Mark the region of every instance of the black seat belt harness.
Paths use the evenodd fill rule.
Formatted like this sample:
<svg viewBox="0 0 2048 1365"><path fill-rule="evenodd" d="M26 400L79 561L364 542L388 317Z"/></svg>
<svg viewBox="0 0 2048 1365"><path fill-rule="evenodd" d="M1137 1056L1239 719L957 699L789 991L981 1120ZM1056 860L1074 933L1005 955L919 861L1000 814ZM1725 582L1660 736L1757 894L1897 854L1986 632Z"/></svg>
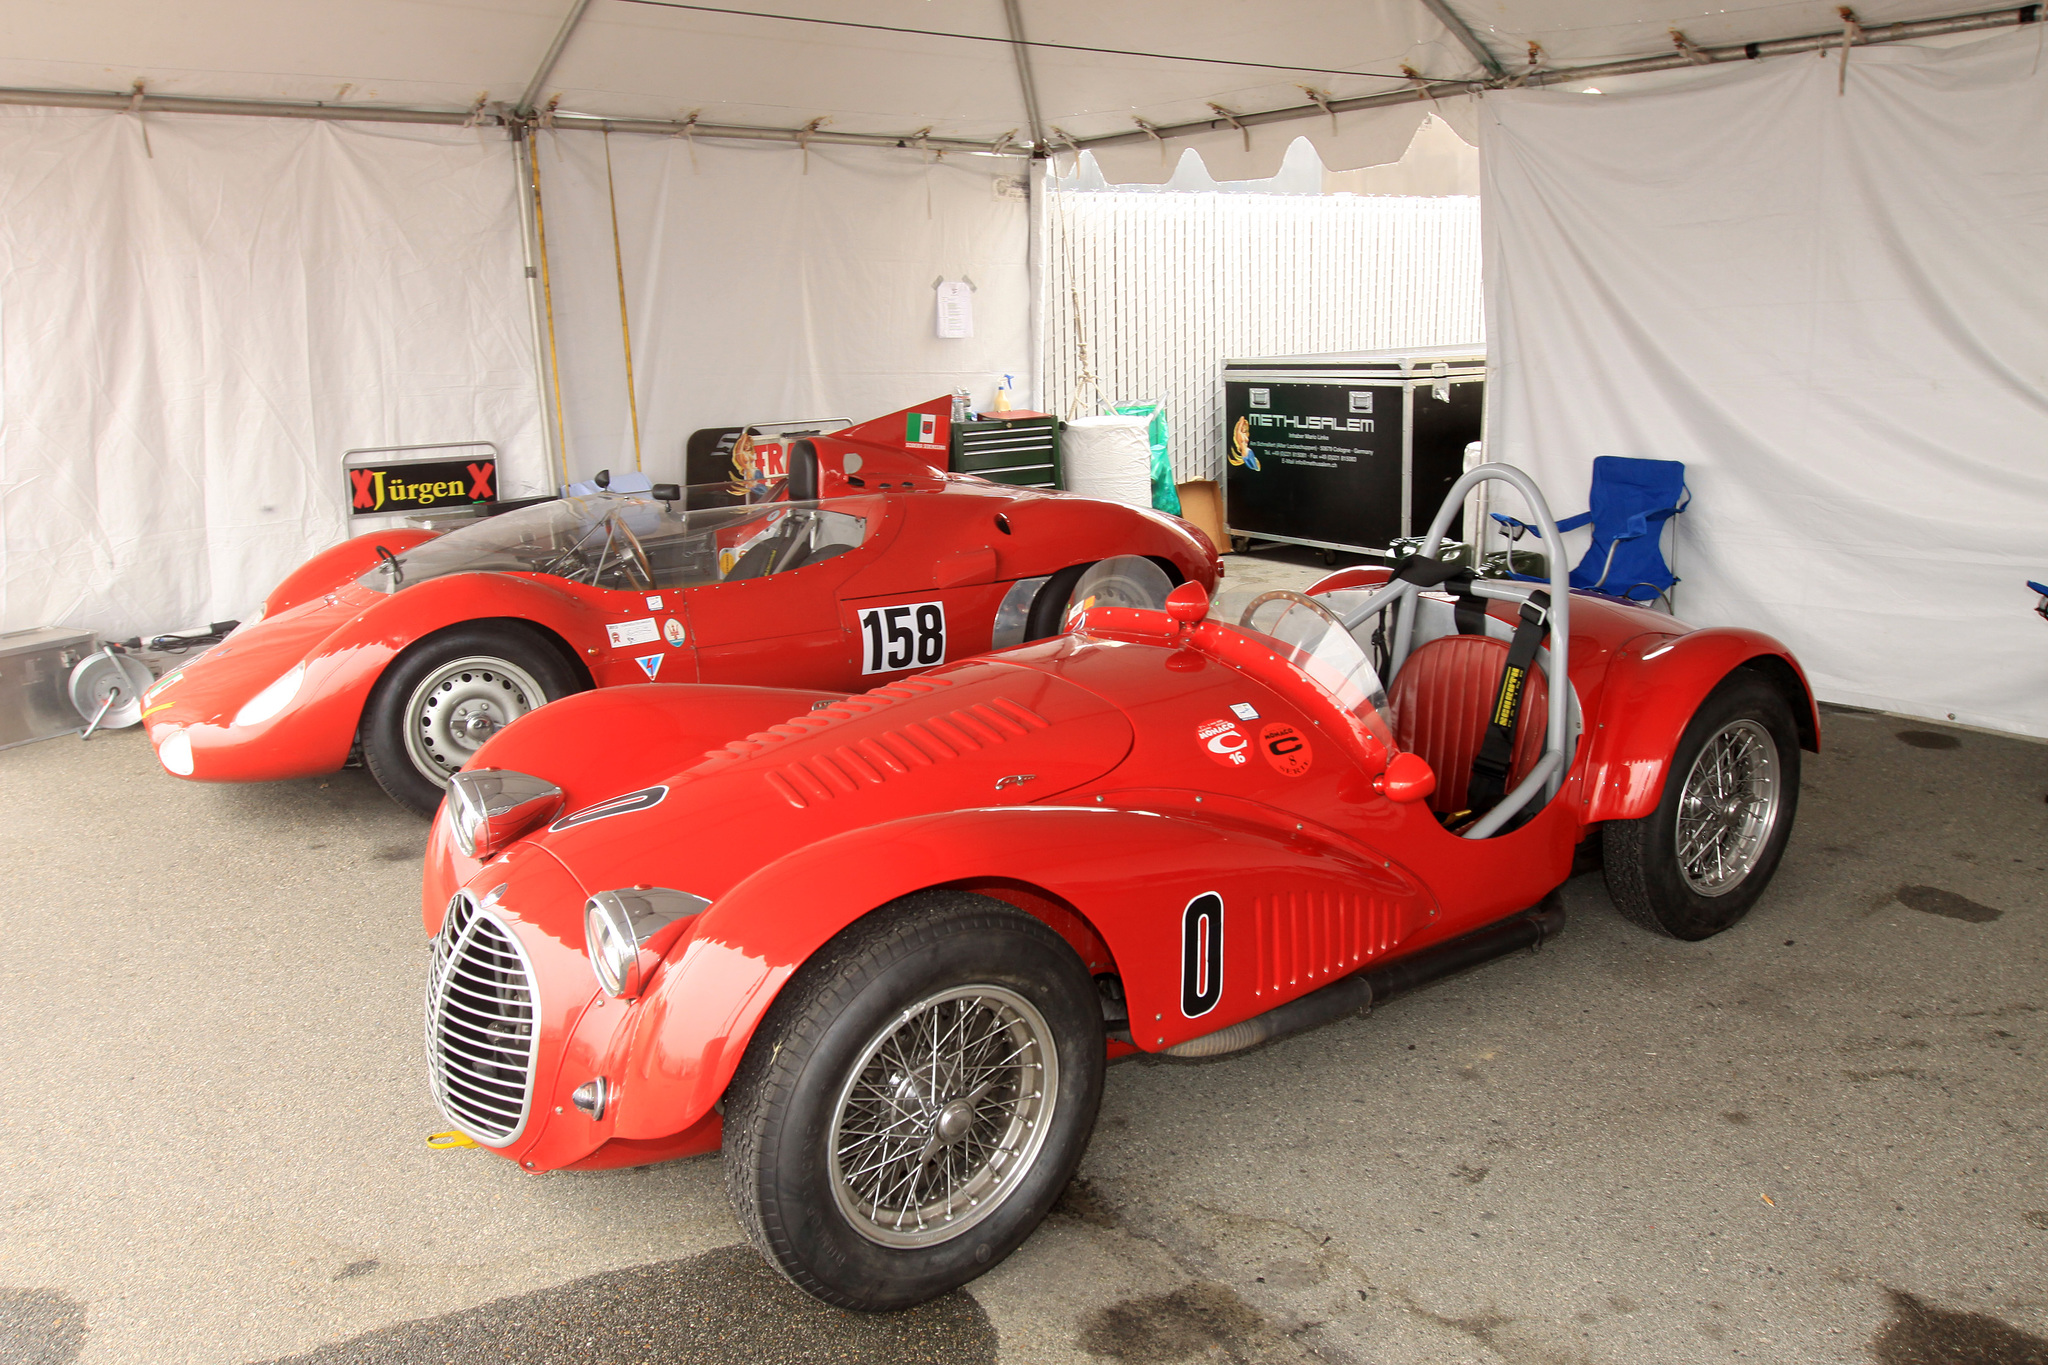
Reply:
<svg viewBox="0 0 2048 1365"><path fill-rule="evenodd" d="M1529 673L1548 630L1550 598L1547 592L1536 591L1521 605L1519 622L1512 637L1482 744L1474 761L1466 802L1473 817L1483 814L1505 797L1512 761L1515 738Z"/></svg>
<svg viewBox="0 0 2048 1365"><path fill-rule="evenodd" d="M1462 635L1484 635L1486 613L1484 603L1473 591L1474 571L1470 568L1411 554L1395 564L1390 581L1410 582L1424 588L1438 588L1454 597L1453 612L1458 632Z"/></svg>

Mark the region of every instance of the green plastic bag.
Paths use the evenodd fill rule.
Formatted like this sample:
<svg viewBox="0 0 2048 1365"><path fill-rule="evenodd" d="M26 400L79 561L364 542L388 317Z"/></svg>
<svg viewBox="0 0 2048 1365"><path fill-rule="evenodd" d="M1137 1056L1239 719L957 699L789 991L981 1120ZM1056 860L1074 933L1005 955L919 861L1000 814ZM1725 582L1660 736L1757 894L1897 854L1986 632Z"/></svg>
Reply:
<svg viewBox="0 0 2048 1365"><path fill-rule="evenodd" d="M1110 409L1114 414L1149 417L1150 470L1152 489L1152 505L1157 509L1179 517L1182 513L1169 452L1167 417L1163 401L1116 404Z"/></svg>

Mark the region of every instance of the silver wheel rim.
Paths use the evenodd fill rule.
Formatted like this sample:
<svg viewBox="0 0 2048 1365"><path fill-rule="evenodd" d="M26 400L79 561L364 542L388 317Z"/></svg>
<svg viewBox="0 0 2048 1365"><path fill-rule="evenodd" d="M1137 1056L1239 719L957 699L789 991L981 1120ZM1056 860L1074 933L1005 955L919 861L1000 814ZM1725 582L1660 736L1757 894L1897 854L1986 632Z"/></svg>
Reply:
<svg viewBox="0 0 2048 1365"><path fill-rule="evenodd" d="M899 1013L869 1041L837 1096L829 1140L832 1192L837 1208L864 1238L891 1247L925 1247L955 1238L990 1215L1017 1187L1036 1161L1057 1108L1058 1062L1050 1028L1037 1008L1014 991L991 985L971 985L935 993Z"/></svg>
<svg viewBox="0 0 2048 1365"><path fill-rule="evenodd" d="M471 656L452 661L432 673L415 688L404 711L406 749L417 770L442 788L485 741L511 721L545 703L547 695L530 673L502 659L488 656Z"/></svg>
<svg viewBox="0 0 2048 1365"><path fill-rule="evenodd" d="M1742 719L1729 722L1704 745L1685 779L1677 814L1676 842L1678 867L1689 889L1704 897L1716 897L1737 889L1756 867L1777 824L1782 789L1777 746L1769 731L1755 720Z"/></svg>

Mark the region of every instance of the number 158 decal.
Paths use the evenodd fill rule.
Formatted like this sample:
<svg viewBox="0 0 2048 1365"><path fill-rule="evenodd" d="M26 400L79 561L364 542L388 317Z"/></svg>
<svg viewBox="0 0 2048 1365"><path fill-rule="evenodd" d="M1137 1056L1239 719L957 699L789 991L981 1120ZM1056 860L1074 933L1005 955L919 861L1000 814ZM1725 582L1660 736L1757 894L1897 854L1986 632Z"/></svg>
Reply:
<svg viewBox="0 0 2048 1365"><path fill-rule="evenodd" d="M945 660L946 638L943 603L930 602L864 609L857 614L863 641L863 675L935 666Z"/></svg>

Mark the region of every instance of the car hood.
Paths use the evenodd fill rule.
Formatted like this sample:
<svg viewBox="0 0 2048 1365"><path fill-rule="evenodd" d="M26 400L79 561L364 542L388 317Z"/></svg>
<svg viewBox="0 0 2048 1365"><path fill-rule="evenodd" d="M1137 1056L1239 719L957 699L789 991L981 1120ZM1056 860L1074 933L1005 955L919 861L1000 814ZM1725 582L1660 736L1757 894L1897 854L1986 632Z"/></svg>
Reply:
<svg viewBox="0 0 2048 1365"><path fill-rule="evenodd" d="M928 812L1041 804L1113 770L1132 749L1132 729L1121 710L1095 693L1024 663L977 660L908 679L816 709L713 751L693 766L656 783L569 811L532 840L569 870L586 894L627 885L668 886L713 900L778 858L833 836ZM581 935L580 905L562 907L576 922L557 931Z"/></svg>
<svg viewBox="0 0 2048 1365"><path fill-rule="evenodd" d="M257 693L311 655L320 644L383 597L367 590L349 587L313 599L234 630L224 642L162 677L146 694L143 718L152 729L165 724L227 724L236 712Z"/></svg>

